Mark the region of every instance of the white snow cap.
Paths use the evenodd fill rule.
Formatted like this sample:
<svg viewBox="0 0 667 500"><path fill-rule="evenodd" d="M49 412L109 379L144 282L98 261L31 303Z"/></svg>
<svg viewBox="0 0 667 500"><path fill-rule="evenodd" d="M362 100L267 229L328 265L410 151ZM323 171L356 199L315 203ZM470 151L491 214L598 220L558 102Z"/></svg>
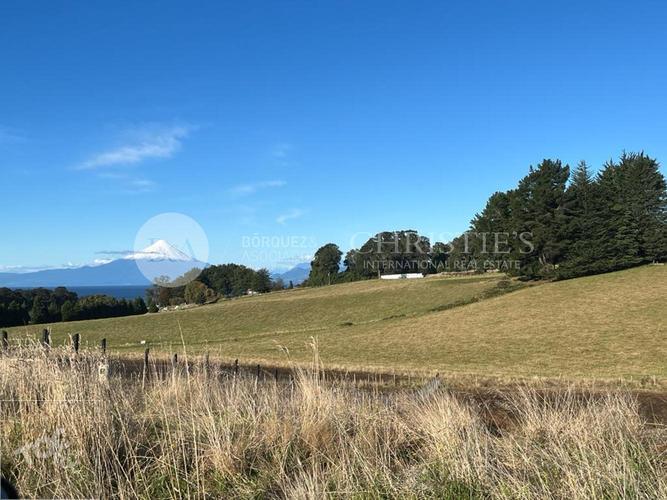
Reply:
<svg viewBox="0 0 667 500"><path fill-rule="evenodd" d="M165 240L160 239L138 252L133 253L124 257L125 259L134 260L158 260L181 261L190 261L195 260Z"/></svg>

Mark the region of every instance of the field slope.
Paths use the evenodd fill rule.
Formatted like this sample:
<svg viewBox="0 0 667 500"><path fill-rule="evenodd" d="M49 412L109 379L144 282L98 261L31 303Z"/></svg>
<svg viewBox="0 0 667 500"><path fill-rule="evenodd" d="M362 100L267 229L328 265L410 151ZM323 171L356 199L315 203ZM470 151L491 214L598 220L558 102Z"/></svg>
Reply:
<svg viewBox="0 0 667 500"><path fill-rule="evenodd" d="M576 378L654 377L667 379L667 304L667 266L647 266L620 272L534 286L512 285L510 294L500 285L501 276L461 278L433 278L401 282L373 281L291 291L238 299L190 310L135 317L53 324L54 339L61 341L68 332L80 332L90 344L105 336L114 350L141 350L140 340L148 340L156 350L176 350L182 336L191 351L210 351L224 356L280 362L287 359L282 347L287 347L292 360L309 360L308 340L317 336L322 359L331 365L386 370L434 370L490 376L538 376ZM34 336L41 326L12 329L11 337Z"/></svg>

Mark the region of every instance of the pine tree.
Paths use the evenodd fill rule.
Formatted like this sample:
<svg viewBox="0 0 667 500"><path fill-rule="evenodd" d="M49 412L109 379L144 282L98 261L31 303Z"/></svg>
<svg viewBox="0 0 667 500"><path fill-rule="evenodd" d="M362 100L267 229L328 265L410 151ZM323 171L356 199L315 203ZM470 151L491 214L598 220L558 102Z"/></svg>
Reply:
<svg viewBox="0 0 667 500"><path fill-rule="evenodd" d="M638 258L643 262L647 262L663 260L667 257L667 188L664 176L660 173L658 161L650 158L642 152L638 154L623 154L618 167L622 174L625 209L631 222L638 241Z"/></svg>
<svg viewBox="0 0 667 500"><path fill-rule="evenodd" d="M569 165L564 165L558 160L543 160L536 169L530 168L528 175L521 180L512 198L511 207L512 226L518 234L529 234L533 245L532 251L516 253L512 254L521 264L521 274L530 277L550 276L562 259L565 250L564 237L566 226L564 210L566 184L569 177Z"/></svg>
<svg viewBox="0 0 667 500"><path fill-rule="evenodd" d="M468 236L468 249L471 259L475 260L477 270L481 271L492 268L499 268L499 263L510 260L512 254L517 252L516 240L512 236L513 231L511 205L514 191L496 192L489 199L483 211L473 218Z"/></svg>
<svg viewBox="0 0 667 500"><path fill-rule="evenodd" d="M664 260L667 256L667 245L666 188L665 179L659 171L657 162L644 154L624 153L617 164L610 160L592 183L585 165L577 169L567 193L568 232L567 237L569 244L565 261L558 271L559 277L570 277L616 270L654 261Z"/></svg>
<svg viewBox="0 0 667 500"><path fill-rule="evenodd" d="M598 263L602 257L600 251L603 234L599 230L600 226L597 187L586 162L581 161L573 173L571 183L568 187L565 195L564 214L564 221L565 227L563 237L564 257L557 271L557 276L561 278L568 278L597 272Z"/></svg>
<svg viewBox="0 0 667 500"><path fill-rule="evenodd" d="M629 189L630 182L627 178L627 168L621 168L619 164L609 161L598 176L597 182L598 190L597 208L599 216L599 235L597 241L602 252L602 258L598 263L597 272L611 271L633 266L641 263L640 248L640 227L637 214L633 212L632 194Z"/></svg>

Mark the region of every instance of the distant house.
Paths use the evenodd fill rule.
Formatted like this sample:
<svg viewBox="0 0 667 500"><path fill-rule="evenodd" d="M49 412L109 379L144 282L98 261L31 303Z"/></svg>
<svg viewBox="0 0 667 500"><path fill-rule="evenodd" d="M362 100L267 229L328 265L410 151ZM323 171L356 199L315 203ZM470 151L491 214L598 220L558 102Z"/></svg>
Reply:
<svg viewBox="0 0 667 500"><path fill-rule="evenodd" d="M389 280L390 279L416 279L423 278L423 275L420 273L405 273L401 274L393 274L381 275L380 278Z"/></svg>

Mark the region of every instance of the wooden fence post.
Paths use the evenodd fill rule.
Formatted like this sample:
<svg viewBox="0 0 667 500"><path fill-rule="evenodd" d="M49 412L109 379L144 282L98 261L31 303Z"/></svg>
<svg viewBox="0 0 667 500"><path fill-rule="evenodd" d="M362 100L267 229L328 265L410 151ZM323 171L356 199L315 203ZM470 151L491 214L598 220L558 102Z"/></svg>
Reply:
<svg viewBox="0 0 667 500"><path fill-rule="evenodd" d="M172 359L171 363L172 367L172 383L176 384L175 383L177 379L178 375L178 357L177 353L174 353Z"/></svg>
<svg viewBox="0 0 667 500"><path fill-rule="evenodd" d="M234 374L237 375L238 375L239 371L239 363L237 358L234 363Z"/></svg>
<svg viewBox="0 0 667 500"><path fill-rule="evenodd" d="M260 377L260 371L261 369L259 364L257 365L257 369L256 374L258 380Z"/></svg>
<svg viewBox="0 0 667 500"><path fill-rule="evenodd" d="M146 348L144 354L143 362L142 383L142 391L145 387L145 384L148 377L149 371L148 372L149 368L148 362L149 358L149 348Z"/></svg>
<svg viewBox="0 0 667 500"><path fill-rule="evenodd" d="M4 330L2 332L2 349L3 351L7 351L9 347L8 334L8 332Z"/></svg>
<svg viewBox="0 0 667 500"><path fill-rule="evenodd" d="M204 372L206 377L208 378L210 373L210 361L209 354L207 351L205 355L204 368Z"/></svg>
<svg viewBox="0 0 667 500"><path fill-rule="evenodd" d="M45 349L49 349L50 347L50 333L48 329L43 329L42 334L42 344Z"/></svg>
<svg viewBox="0 0 667 500"><path fill-rule="evenodd" d="M75 354L78 354L80 345L80 335L79 333L75 333L72 337L72 343L73 349Z"/></svg>
<svg viewBox="0 0 667 500"><path fill-rule="evenodd" d="M102 355L100 363L98 365L98 378L101 383L105 384L109 384L110 372L110 367L108 358L106 356L107 338L102 338L100 342L100 347Z"/></svg>
<svg viewBox="0 0 667 500"><path fill-rule="evenodd" d="M277 384L278 381L278 370L276 367L274 370L274 379Z"/></svg>

